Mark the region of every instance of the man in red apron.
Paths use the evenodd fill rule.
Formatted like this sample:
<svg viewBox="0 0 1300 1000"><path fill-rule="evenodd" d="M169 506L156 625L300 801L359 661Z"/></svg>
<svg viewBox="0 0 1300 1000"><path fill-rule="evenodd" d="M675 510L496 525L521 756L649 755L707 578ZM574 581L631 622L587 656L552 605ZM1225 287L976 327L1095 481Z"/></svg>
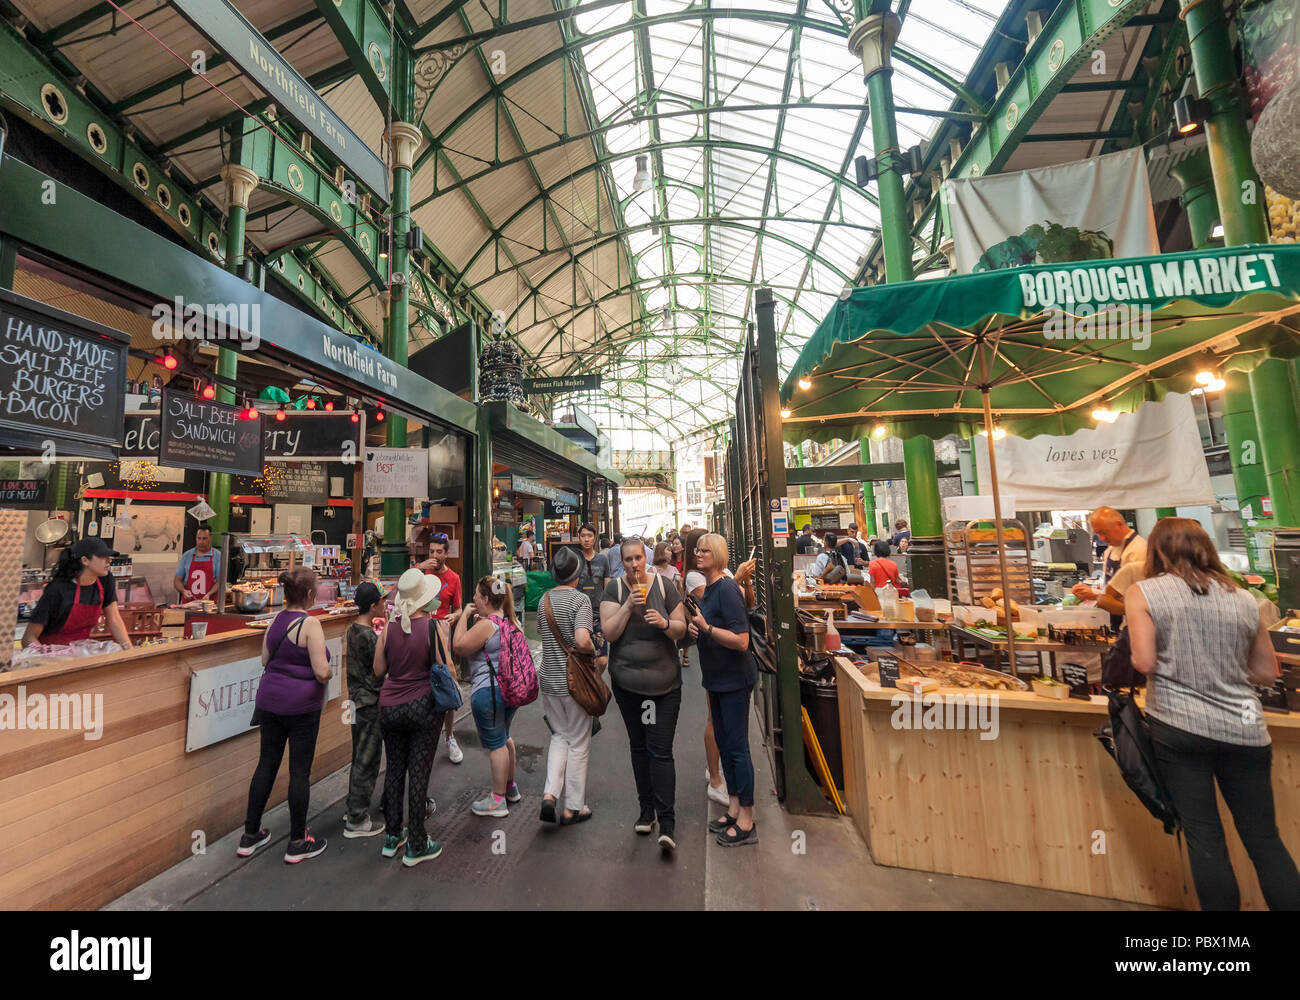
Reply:
<svg viewBox="0 0 1300 1000"><path fill-rule="evenodd" d="M183 553L177 569L174 584L182 603L192 600L204 600L215 594L220 576L220 554L213 549L210 528L201 524L197 529L195 546Z"/></svg>

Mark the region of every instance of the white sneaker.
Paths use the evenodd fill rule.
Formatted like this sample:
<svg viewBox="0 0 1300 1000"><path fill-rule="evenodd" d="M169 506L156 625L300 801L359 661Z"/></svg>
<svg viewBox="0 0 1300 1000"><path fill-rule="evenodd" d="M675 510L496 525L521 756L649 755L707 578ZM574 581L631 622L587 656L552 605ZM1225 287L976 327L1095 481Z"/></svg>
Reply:
<svg viewBox="0 0 1300 1000"><path fill-rule="evenodd" d="M454 764L459 764L464 760L464 755L454 736L448 737L448 753L450 761Z"/></svg>
<svg viewBox="0 0 1300 1000"><path fill-rule="evenodd" d="M725 806L730 804L730 799L725 784L716 787L711 784L709 785L707 794L708 798L720 804Z"/></svg>

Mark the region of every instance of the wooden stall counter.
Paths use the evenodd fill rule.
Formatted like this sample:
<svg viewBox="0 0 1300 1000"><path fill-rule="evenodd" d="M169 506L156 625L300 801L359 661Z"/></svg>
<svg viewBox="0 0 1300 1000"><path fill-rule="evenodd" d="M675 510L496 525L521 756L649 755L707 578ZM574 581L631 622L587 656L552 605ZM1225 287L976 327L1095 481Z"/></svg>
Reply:
<svg viewBox="0 0 1300 1000"><path fill-rule="evenodd" d="M1106 705L1075 700L1057 701L1025 692L995 692L947 688L924 693L919 707L910 693L882 687L844 657L836 657L846 804L877 863L1051 889L1172 908L1197 907L1187 862L1179 857L1178 846L1125 785L1118 767L1092 733L1107 717ZM1278 827L1291 854L1300 858L1300 716L1265 712L1273 742L1273 780ZM1265 909L1254 871L1220 798L1221 811L1244 908ZM944 695L984 696L965 703L963 720L941 704Z"/></svg>
<svg viewBox="0 0 1300 1000"><path fill-rule="evenodd" d="M73 658L0 674L0 714L9 706L14 722L5 721L0 761L0 909L73 909L99 907L194 853L199 842L208 845L243 825L249 782L259 754L258 730L246 728L253 712L264 630L245 628L193 640L160 644L96 657ZM346 689L341 637L356 614L321 616L334 673L321 723L312 775L317 780L349 763L352 735L340 708ZM286 799L288 778L283 766L267 809Z"/></svg>

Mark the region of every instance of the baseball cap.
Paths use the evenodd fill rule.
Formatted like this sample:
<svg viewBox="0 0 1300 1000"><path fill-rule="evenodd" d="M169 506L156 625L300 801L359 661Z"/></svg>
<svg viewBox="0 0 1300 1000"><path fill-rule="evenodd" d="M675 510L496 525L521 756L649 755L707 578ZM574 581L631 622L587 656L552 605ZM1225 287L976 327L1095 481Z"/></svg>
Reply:
<svg viewBox="0 0 1300 1000"><path fill-rule="evenodd" d="M110 548L100 537L81 538L72 548L72 555L74 559L99 556L108 557L114 557L120 554Z"/></svg>

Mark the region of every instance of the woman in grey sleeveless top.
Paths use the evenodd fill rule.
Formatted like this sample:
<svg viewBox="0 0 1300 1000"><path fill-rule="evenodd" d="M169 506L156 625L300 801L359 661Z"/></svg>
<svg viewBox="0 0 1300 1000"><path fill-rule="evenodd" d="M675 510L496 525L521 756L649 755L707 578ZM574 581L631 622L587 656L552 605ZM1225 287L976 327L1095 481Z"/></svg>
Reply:
<svg viewBox="0 0 1300 1000"><path fill-rule="evenodd" d="M1149 676L1146 709L1161 774L1184 825L1194 880L1202 910L1238 910L1240 900L1216 800L1215 780L1251 859L1269 909L1300 909L1300 875L1277 830L1271 776L1271 741L1255 686L1271 686L1276 676L1276 662L1254 598L1230 579L1204 529L1194 519L1161 518L1149 537L1145 579L1126 590L1125 599L1134 668Z"/></svg>

